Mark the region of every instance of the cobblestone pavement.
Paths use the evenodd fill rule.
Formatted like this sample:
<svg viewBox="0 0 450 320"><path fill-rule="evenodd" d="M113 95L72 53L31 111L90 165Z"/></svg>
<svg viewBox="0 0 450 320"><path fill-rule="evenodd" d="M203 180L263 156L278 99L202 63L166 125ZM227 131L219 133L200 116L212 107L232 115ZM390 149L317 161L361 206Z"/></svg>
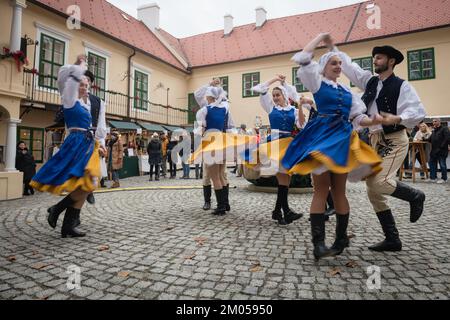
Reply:
<svg viewBox="0 0 450 320"><path fill-rule="evenodd" d="M202 210L201 180L163 180L149 183L146 176L121 180L124 187L190 186L188 189L165 189L122 191L96 194L96 205L86 205L82 212L82 228L89 234L83 239L60 239L61 218L55 231L46 222L46 209L59 199L55 196L41 194L14 201L0 202L0 299L276 299L449 299L450 285L450 214L450 184L442 185L420 182L415 184L426 192L427 198L424 215L416 224L409 223L409 207L397 199L390 199L404 247L403 251L396 253L377 253L369 251L367 247L383 238L380 226L366 196L364 183L348 185L348 196L352 207L349 234L353 235L350 247L340 257L313 261L310 228L307 216L288 226L279 226L271 220L271 212L277 194L249 192L246 180L232 178L230 195L232 211L224 217L216 217ZM291 207L306 213L312 194L296 194L290 196ZM367 287L368 279L377 276L367 270L371 266L379 266L381 282L369 281L374 287ZM327 225L327 243L331 244L334 238L335 217ZM77 270L75 266L81 268L80 289L71 286Z"/></svg>

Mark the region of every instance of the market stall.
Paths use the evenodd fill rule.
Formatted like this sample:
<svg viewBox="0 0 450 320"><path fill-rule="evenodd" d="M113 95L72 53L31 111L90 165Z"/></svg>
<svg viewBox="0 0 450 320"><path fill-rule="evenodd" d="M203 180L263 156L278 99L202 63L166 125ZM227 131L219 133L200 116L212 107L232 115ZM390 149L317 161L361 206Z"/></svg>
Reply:
<svg viewBox="0 0 450 320"><path fill-rule="evenodd" d="M133 122L117 121L110 120L108 123L110 127L110 131L114 129L119 132L121 141L124 147L123 168L119 171L119 175L120 179L129 177L138 176L139 172L138 157L137 152L136 139L137 135L142 133L142 128ZM108 134L107 141L109 138Z"/></svg>

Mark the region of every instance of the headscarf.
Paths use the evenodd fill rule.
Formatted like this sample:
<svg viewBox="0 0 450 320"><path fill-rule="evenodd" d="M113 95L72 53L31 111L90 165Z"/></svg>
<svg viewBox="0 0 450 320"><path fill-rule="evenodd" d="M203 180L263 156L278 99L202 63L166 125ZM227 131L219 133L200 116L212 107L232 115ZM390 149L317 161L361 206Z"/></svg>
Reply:
<svg viewBox="0 0 450 320"><path fill-rule="evenodd" d="M278 89L276 90L280 90L284 98L286 105L289 105L289 95L286 89L282 86L277 86L272 90Z"/></svg>
<svg viewBox="0 0 450 320"><path fill-rule="evenodd" d="M322 55L319 61L319 73L322 74L323 74L325 67L330 59L335 56L338 56L339 58L339 52L334 52L332 51L327 53L323 55Z"/></svg>
<svg viewBox="0 0 450 320"><path fill-rule="evenodd" d="M205 96L207 96L211 97L215 99L215 102L210 105L214 106L217 106L225 100L227 99L227 94L225 90L224 91L222 87L217 87L209 86L206 91Z"/></svg>

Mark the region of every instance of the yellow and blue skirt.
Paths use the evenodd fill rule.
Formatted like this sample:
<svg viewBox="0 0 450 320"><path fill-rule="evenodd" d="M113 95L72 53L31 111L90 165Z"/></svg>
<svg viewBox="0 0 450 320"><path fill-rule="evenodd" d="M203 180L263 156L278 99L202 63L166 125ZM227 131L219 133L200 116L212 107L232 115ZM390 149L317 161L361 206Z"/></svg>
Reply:
<svg viewBox="0 0 450 320"><path fill-rule="evenodd" d="M100 157L98 152L99 144L89 133L78 131L71 133L65 140L60 149L38 172L33 178L30 184L34 189L43 192L48 192L59 195L65 192L71 192L80 189L87 192L91 192L95 190L101 175L100 162Z"/></svg>
<svg viewBox="0 0 450 320"><path fill-rule="evenodd" d="M382 160L375 150L359 139L357 132L353 131L350 123L340 122L336 124L332 124L333 119L327 118L319 118L316 120L310 121L306 126L294 139L290 144L282 160L282 165L287 169L290 174L296 174L305 175L311 173L319 175L327 171L339 174L348 174L348 180L354 182L361 180L377 173L382 170L381 164Z"/></svg>
<svg viewBox="0 0 450 320"><path fill-rule="evenodd" d="M247 168L260 171L262 176L272 176L278 173L289 173L282 165L281 161L284 157L287 150L290 144L293 140L291 136L273 140L269 137L267 142L261 143L255 148L251 150L247 150L243 156L244 164Z"/></svg>
<svg viewBox="0 0 450 320"><path fill-rule="evenodd" d="M237 155L254 145L256 145L257 136L243 135L233 133L215 132L207 132L202 139L200 146L195 150L191 156L191 163L199 163L203 162L208 165L219 164L226 164L226 162L233 162L237 160Z"/></svg>

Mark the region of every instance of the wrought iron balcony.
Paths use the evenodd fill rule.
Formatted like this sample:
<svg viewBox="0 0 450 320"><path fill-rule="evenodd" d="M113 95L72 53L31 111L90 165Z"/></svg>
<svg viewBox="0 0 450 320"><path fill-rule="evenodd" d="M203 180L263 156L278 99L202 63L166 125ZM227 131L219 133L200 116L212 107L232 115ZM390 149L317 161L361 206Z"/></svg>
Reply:
<svg viewBox="0 0 450 320"><path fill-rule="evenodd" d="M138 121L144 121L172 125L183 125L188 123L188 110L182 109L160 104L157 104L147 100L140 100L139 97L131 97L125 94L108 90L100 92L100 89L94 87L93 93L103 97L106 104L106 116L114 118L118 117ZM24 69L23 83L25 87L26 95L26 100L30 102L58 106L62 104L58 90L53 86L56 86L56 78L52 76L39 74L34 70Z"/></svg>

